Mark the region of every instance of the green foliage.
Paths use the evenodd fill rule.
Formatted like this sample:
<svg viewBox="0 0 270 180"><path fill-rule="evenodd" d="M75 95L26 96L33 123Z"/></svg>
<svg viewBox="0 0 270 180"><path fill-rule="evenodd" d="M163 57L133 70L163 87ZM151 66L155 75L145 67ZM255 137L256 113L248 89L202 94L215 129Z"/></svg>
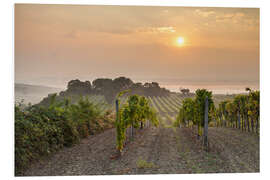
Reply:
<svg viewBox="0 0 270 180"><path fill-rule="evenodd" d="M179 127L180 124L185 125L186 125L186 123L184 117L184 112L183 108L180 108L178 114L176 118L176 121L172 124L176 127Z"/></svg>
<svg viewBox="0 0 270 180"><path fill-rule="evenodd" d="M254 91L250 92L248 99L247 110L248 108L248 114L249 116L257 121L259 120L260 112L260 92L258 91Z"/></svg>
<svg viewBox="0 0 270 180"><path fill-rule="evenodd" d="M219 105L219 107L216 112L222 120L222 116L227 125L228 124L232 126L235 124L234 128L239 123L237 116L239 112L240 118L240 125L242 129L242 130L246 129L246 124L249 132L250 128L250 125L253 132L255 128L258 134L259 124L260 102L260 92L258 91L253 91L249 88L245 88L249 93L245 95L244 94L238 95L231 101L222 101ZM254 128L254 123L256 123L256 128L255 126Z"/></svg>
<svg viewBox="0 0 270 180"><path fill-rule="evenodd" d="M196 89L195 106L195 113L197 117L196 116L197 123L195 123L203 127L204 127L204 123L205 107L205 100L207 96L208 98L208 114L209 112L208 119L208 123L212 121L213 118L212 117L210 112L214 110L214 105L212 97L212 92L205 89L198 89L197 91Z"/></svg>
<svg viewBox="0 0 270 180"><path fill-rule="evenodd" d="M189 121L192 121L192 124L194 124L198 126L198 134L201 135L201 129L204 125L205 105L205 100L207 96L208 98L208 123L212 122L211 121L215 116L215 109L212 97L212 92L208 91L205 89L199 89L197 90L196 91L196 95L194 100L190 98L185 98L181 107L179 110L179 112L175 122L174 125L179 126L179 124L188 125L189 127Z"/></svg>
<svg viewBox="0 0 270 180"><path fill-rule="evenodd" d="M154 163L150 162L147 162L145 159L144 161L141 157L137 160L136 164L139 169L154 168L156 167Z"/></svg>
<svg viewBox="0 0 270 180"><path fill-rule="evenodd" d="M37 160L41 157L56 151L64 146L70 146L80 141L81 138L86 137L90 134L93 134L113 126L111 114L101 115L99 109L87 99L83 99L79 100L78 104L70 104L69 100L60 103L56 103L55 98L52 98L49 107L35 106L29 106L23 109L19 105L15 105L15 173L18 174L30 164L33 160Z"/></svg>
<svg viewBox="0 0 270 180"><path fill-rule="evenodd" d="M227 119L228 115L228 112L226 108L226 104L230 101L226 100L223 100L225 101L220 102L218 110L220 120L220 124L222 127L224 123L224 119Z"/></svg>
<svg viewBox="0 0 270 180"><path fill-rule="evenodd" d="M230 124L234 124L232 123L237 121L237 111L238 109L237 104L233 103L235 102L229 101L226 103L225 109L226 111L226 116L225 116L226 118L226 120L227 118L230 123Z"/></svg>
<svg viewBox="0 0 270 180"><path fill-rule="evenodd" d="M194 102L191 98L187 98L183 100L183 107L182 105L183 109L184 117L184 121L188 121L187 123L189 127L189 121L195 120L194 116L195 110L195 100Z"/></svg>
<svg viewBox="0 0 270 180"><path fill-rule="evenodd" d="M176 122L174 124L175 126L179 126L180 124L189 126L189 121L193 121L194 124L195 118L195 101L190 98L185 98L182 102L182 106L179 110L178 117L177 115Z"/></svg>
<svg viewBox="0 0 270 180"><path fill-rule="evenodd" d="M126 128L133 126L135 128L139 128L141 124L148 120L154 125L157 126L159 125L159 122L157 118L156 112L151 108L150 107L148 99L142 96L135 95L129 96L127 103L123 105L123 106L119 111L117 117L116 123L117 139L117 149L122 152L124 142L126 137L125 136Z"/></svg>

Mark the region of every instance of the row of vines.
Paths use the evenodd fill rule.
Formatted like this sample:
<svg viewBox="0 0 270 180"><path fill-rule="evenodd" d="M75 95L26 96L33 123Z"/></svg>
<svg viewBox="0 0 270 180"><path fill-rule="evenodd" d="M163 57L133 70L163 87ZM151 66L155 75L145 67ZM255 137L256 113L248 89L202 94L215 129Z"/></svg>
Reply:
<svg viewBox="0 0 270 180"><path fill-rule="evenodd" d="M202 136L202 130L204 126L205 114L205 103L206 97L208 100L208 111L207 109L208 115L208 123L212 121L214 118L215 107L213 101L212 96L212 92L208 91L205 89L198 89L197 91L196 89L196 94L195 99L189 98L184 99L178 113L175 123L176 126L185 126L189 127L192 126L197 126L197 133L198 137Z"/></svg>
<svg viewBox="0 0 270 180"><path fill-rule="evenodd" d="M159 126L159 122L157 116L156 111L154 110L150 107L148 99L142 96L134 95L128 97L127 102L123 104L121 108L119 108L119 100L120 98L125 92L119 94L117 99L116 102L116 123L115 121L116 126L117 138L116 136L117 148L118 152L122 152L123 150L126 138L126 132L127 128L131 128L132 137L133 139L133 129L143 128L144 127L146 122L149 121L155 126Z"/></svg>
<svg viewBox="0 0 270 180"><path fill-rule="evenodd" d="M180 108L175 122L175 126L185 126L190 127L197 126L198 130L197 131L198 136L202 136L202 127L204 127L205 105L205 100L207 96L209 102L208 111L208 122L210 126L225 127L237 128L243 131L254 132L259 133L259 129L260 101L260 92L247 89L249 93L247 94L241 94L236 96L231 100L226 100L219 103L218 107L214 106L212 95L212 92L208 91L205 89L198 89L196 92L195 98L186 98L184 99Z"/></svg>
<svg viewBox="0 0 270 180"><path fill-rule="evenodd" d="M77 104L71 104L69 100L58 102L55 100L55 96L52 95L50 104L48 107L35 105L26 107L22 107L21 104L16 104L15 107L15 174L18 175L34 161L38 160L43 157L52 153L63 147L72 145L79 142L81 139L93 134L104 131L105 129L112 128L114 118L113 114L109 111L102 113L98 106L93 104L88 98L81 98Z"/></svg>
<svg viewBox="0 0 270 180"><path fill-rule="evenodd" d="M246 95L237 95L233 100L229 100L223 101L219 104L219 106L215 112L216 124L216 126L230 127L234 128L238 128L244 131L259 133L260 115L260 92L258 91L252 91L248 89L249 93Z"/></svg>

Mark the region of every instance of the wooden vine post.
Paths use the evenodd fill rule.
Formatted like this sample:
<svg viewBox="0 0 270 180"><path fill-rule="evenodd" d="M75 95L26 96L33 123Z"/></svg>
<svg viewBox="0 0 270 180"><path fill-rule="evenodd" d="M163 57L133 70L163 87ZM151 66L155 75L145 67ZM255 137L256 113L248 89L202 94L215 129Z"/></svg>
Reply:
<svg viewBox="0 0 270 180"><path fill-rule="evenodd" d="M116 123L118 123L119 117L119 102L117 98L115 102L116 104Z"/></svg>
<svg viewBox="0 0 270 180"><path fill-rule="evenodd" d="M118 127L119 119L119 101L117 98L115 102L116 104L115 103L116 107L116 123ZM122 150L118 149L118 155L121 155L121 151ZM117 128L117 127L116 126L116 128Z"/></svg>
<svg viewBox="0 0 270 180"><path fill-rule="evenodd" d="M205 102L205 111L204 116L205 114L204 119L204 138L203 143L206 150L208 151L208 107L209 103L208 101L208 97L206 97Z"/></svg>
<svg viewBox="0 0 270 180"><path fill-rule="evenodd" d="M116 126L116 145L120 156L122 155L122 151L127 142L126 139L127 130L130 129L130 140L132 141L134 137L134 133L136 133L135 129L139 127L139 123L145 121L145 119L149 119L157 127L159 123L157 121L156 113L152 110L147 102L146 98L137 95L133 95L129 97L128 104L125 104L124 107L119 107L120 101L118 98L128 91L123 91L119 93L115 102L116 110L116 118L115 122Z"/></svg>
<svg viewBox="0 0 270 180"><path fill-rule="evenodd" d="M131 136L130 140L133 140L133 133L134 135L133 129L134 131L133 126L133 120L130 128L131 132L130 130L130 138Z"/></svg>
<svg viewBox="0 0 270 180"><path fill-rule="evenodd" d="M238 125L238 129L240 129L241 125L240 112L239 113L240 110L237 111Z"/></svg>

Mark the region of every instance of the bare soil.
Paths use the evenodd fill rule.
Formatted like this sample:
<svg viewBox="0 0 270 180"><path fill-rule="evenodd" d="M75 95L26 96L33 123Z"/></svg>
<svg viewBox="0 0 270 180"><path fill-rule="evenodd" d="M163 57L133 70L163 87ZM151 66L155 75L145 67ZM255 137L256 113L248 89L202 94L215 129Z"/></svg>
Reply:
<svg viewBox="0 0 270 180"><path fill-rule="evenodd" d="M40 176L83 175L144 174L176 174L199 173L224 173L259 172L259 139L258 135L241 131L237 129L209 127L209 139L210 147L209 152L203 151L201 141L197 139L196 131L189 128L178 128L170 126L173 123L165 119L160 127L150 127L140 130L136 130L136 134L134 140L127 143L123 154L120 158L113 158L116 152L115 147L115 142L116 138L115 129L108 130L101 134L91 136L81 141L81 143L69 148L65 148L44 160L33 164L29 169L24 172L23 176Z"/></svg>

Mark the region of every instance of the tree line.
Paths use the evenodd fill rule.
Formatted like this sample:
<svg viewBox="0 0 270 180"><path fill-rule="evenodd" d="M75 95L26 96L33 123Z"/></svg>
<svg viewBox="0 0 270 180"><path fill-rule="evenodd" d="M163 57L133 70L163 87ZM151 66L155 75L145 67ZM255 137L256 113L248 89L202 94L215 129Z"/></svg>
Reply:
<svg viewBox="0 0 270 180"><path fill-rule="evenodd" d="M114 79L106 78L101 78L95 79L92 83L88 81L83 82L78 79L69 81L67 87L66 91L61 91L58 96L57 99L64 99L64 97L68 97L74 95L80 95L82 96L95 94L96 95L104 95L105 98L107 102L111 104L115 99L117 94L122 91L129 89L131 90L129 94L127 95L133 95L135 94L143 96L168 96L170 93L170 91L164 88L161 88L157 82L147 83L149 82L143 83L145 84L138 82L137 83L133 82L130 78L123 77L119 77ZM49 104L50 94L49 96L43 99L40 104L47 105Z"/></svg>

